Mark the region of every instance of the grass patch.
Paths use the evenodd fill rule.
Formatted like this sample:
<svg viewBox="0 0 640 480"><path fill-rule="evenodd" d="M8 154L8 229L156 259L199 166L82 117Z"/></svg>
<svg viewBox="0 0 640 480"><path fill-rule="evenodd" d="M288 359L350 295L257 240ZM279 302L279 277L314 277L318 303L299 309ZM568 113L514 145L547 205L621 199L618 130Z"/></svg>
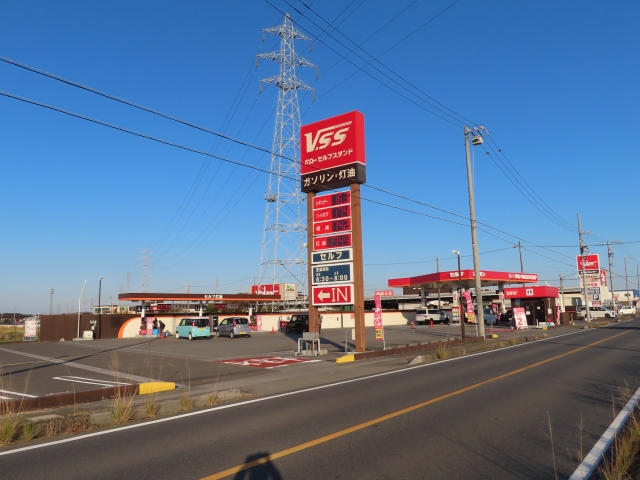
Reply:
<svg viewBox="0 0 640 480"><path fill-rule="evenodd" d="M449 346L447 345L443 342L439 342L436 351L437 358L441 360L449 358L450 354L449 350Z"/></svg>
<svg viewBox="0 0 640 480"><path fill-rule="evenodd" d="M150 418L154 418L159 415L160 410L160 406L157 400L157 394L150 394L146 400L144 406L146 415Z"/></svg>
<svg viewBox="0 0 640 480"><path fill-rule="evenodd" d="M0 342L15 342L23 340L24 329L24 325L2 325L0 328Z"/></svg>
<svg viewBox="0 0 640 480"><path fill-rule="evenodd" d="M179 399L181 410L190 410L194 408L195 408L196 404L195 400L191 397L190 390L188 387L182 394Z"/></svg>

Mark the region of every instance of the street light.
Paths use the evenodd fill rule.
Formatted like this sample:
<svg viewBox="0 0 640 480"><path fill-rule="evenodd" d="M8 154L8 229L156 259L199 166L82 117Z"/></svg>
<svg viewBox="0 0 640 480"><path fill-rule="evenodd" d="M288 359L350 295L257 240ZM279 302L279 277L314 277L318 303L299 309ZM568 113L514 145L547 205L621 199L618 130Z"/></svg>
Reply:
<svg viewBox="0 0 640 480"><path fill-rule="evenodd" d="M466 126L464 128L466 159L469 199L470 211L470 217L472 240L472 248L474 267L475 286L477 307L477 316L476 320L478 328L478 335L483 337L485 336L484 321L484 315L482 295L482 288L480 274L480 266L477 237L477 224L475 210L473 184L473 180L470 160L469 139L471 136L473 146L482 145L483 141L483 137L482 130L489 136L489 132L482 126L470 128Z"/></svg>
<svg viewBox="0 0 640 480"><path fill-rule="evenodd" d="M465 333L464 320L462 312L462 308L461 285L461 270L460 251L452 250L453 254L457 255L458 265L458 301L459 315L461 326L461 337L465 339Z"/></svg>
<svg viewBox="0 0 640 480"><path fill-rule="evenodd" d="M633 259L636 257L632 257L628 258L624 258L625 270L626 290L626 298L627 302L626 304L627 306L631 305L631 302L629 292L628 278L627 267L627 259Z"/></svg>
<svg viewBox="0 0 640 480"><path fill-rule="evenodd" d="M50 301L50 311L49 315L52 315L52 310L54 290L53 287L50 291L50 296L51 294Z"/></svg>

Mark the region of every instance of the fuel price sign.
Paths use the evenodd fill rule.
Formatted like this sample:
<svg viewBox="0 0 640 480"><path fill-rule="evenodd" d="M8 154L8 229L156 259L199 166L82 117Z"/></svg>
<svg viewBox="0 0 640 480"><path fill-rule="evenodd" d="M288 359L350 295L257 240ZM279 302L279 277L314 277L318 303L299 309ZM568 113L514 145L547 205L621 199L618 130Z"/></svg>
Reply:
<svg viewBox="0 0 640 480"><path fill-rule="evenodd" d="M313 219L314 223L318 222L338 219L351 217L351 205L342 205L340 206L327 208L318 210L314 210L313 215Z"/></svg>
<svg viewBox="0 0 640 480"><path fill-rule="evenodd" d="M352 233L345 233L347 234L330 235L322 237L315 237L313 240L313 249L314 251L348 247L352 247Z"/></svg>
<svg viewBox="0 0 640 480"><path fill-rule="evenodd" d="M324 222L315 223L313 227L314 235L323 235L332 233L343 232L351 231L351 221L350 217L345 219L328 221Z"/></svg>

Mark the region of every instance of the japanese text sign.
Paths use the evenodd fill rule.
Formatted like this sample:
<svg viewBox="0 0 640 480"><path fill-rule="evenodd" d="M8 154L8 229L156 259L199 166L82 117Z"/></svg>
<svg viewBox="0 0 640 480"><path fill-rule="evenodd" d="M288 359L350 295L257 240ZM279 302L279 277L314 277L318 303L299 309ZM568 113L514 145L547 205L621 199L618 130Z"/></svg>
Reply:
<svg viewBox="0 0 640 480"><path fill-rule="evenodd" d="M584 256L584 270L593 270L600 271L599 260L599 254L588 254ZM577 255L577 261L578 271L583 271L582 257L581 255Z"/></svg>

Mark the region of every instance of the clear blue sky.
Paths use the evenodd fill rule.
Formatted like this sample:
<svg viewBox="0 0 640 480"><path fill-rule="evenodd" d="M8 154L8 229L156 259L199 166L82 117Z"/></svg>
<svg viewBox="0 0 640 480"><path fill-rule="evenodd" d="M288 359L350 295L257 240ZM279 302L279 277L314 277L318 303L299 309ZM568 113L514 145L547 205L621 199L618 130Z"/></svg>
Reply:
<svg viewBox="0 0 640 480"><path fill-rule="evenodd" d="M482 269L519 271L516 235L523 239L525 269L556 285L559 274L575 275L574 257L577 252L576 213L581 212L583 229L595 233L587 239L606 265L605 248L593 246L605 240L640 241L637 216L639 76L640 4L634 1L507 2L461 0L380 58L385 66L469 121L487 126L495 143L532 188L574 231L562 228L535 209L496 167L499 155L474 148L477 219L506 233L487 230L507 241L479 232L479 246L481 255ZM258 80L276 74L277 66L264 61L256 71L254 55L277 47L273 36L261 44L261 29L282 23L283 12L290 11L297 27L315 40L312 53L300 42L297 50L320 68L317 82L311 70L298 75L316 88L317 102L301 94L303 124L355 109L366 115L368 183L464 216L469 216L462 129L437 118L374 80L340 57L374 33L361 47L376 58L454 1L308 0L311 11L294 0L244 0L232 2L60 2L28 1L4 3L0 24L0 54L124 98L266 147L271 145L276 92L271 86L258 95ZM103 276L103 304L126 288L126 274L130 271L132 291L140 288L139 252L149 246L155 259L150 272L151 291L181 291L185 281L196 292L212 291L218 278L221 293L246 291L259 270L267 177L0 96L0 160L2 168L2 246L0 253L0 311L49 312L49 288L55 288L54 310L75 306L85 277L88 281L85 296L97 303L98 277ZM433 272L437 256L442 270L456 268L451 249L471 254L470 228L370 203L363 209L366 294L385 285L388 278ZM227 142L0 62L0 90L263 167L269 160L262 153ZM363 196L383 203L465 223L462 219L364 187ZM636 288L636 265L640 260L640 242L615 246L616 273L623 274L623 257L629 257L630 286ZM334 31L327 37L323 20L335 21L336 26L349 40ZM370 74L403 91L369 66ZM348 58L362 67L367 63L352 54ZM471 257L463 257L463 268L472 268ZM549 251L529 244L560 246Z"/></svg>

